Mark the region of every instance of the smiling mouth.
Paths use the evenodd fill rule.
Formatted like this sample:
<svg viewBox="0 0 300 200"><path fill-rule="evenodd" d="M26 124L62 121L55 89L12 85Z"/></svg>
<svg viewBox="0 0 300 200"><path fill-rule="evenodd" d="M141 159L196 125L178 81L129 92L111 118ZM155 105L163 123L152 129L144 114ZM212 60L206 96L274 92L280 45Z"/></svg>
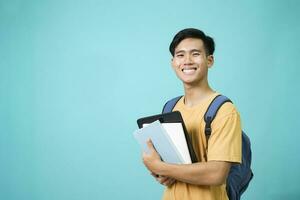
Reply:
<svg viewBox="0 0 300 200"><path fill-rule="evenodd" d="M198 68L183 68L182 71L183 73L189 75L194 73L197 69Z"/></svg>

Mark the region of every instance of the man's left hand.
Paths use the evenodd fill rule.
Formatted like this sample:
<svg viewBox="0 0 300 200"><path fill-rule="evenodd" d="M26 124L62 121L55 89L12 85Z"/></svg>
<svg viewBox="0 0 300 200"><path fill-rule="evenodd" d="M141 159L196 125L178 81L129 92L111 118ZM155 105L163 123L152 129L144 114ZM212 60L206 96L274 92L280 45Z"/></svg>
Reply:
<svg viewBox="0 0 300 200"><path fill-rule="evenodd" d="M148 148L150 151L150 153L143 153L143 162L144 164L148 169L149 170L154 173L157 174L157 170L161 167L159 167L162 163L161 159L159 155L155 149L150 139L147 143Z"/></svg>

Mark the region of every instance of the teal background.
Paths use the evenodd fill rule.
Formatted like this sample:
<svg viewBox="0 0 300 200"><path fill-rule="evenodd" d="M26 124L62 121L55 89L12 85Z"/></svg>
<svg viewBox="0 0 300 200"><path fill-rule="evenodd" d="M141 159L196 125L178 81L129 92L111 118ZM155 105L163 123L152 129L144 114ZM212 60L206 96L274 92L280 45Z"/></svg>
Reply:
<svg viewBox="0 0 300 200"><path fill-rule="evenodd" d="M293 200L300 199L299 112L299 68L300 2L295 0L257 1L177 1L126 1L66 0L40 1L0 0L0 200L13 200L140 199L148 200L160 199L163 187L154 181L142 164L140 149L131 133L137 128L136 118L159 113L166 100L183 93L182 86L170 67L170 55L167 48L175 33L186 27L193 27L201 29L214 38L216 43L215 66L210 71L209 79L213 88L231 98L240 111L244 129L252 140L254 179L243 197L244 200L280 200L284 199Z"/></svg>

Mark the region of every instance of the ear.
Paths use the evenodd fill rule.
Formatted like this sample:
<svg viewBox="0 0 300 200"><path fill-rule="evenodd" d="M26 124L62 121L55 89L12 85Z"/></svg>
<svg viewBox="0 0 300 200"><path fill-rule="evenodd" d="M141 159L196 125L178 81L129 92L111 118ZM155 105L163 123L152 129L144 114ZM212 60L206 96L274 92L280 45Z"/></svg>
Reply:
<svg viewBox="0 0 300 200"><path fill-rule="evenodd" d="M208 57L207 55L207 64L208 68L211 68L213 66L214 62L214 56L213 55L209 55Z"/></svg>
<svg viewBox="0 0 300 200"><path fill-rule="evenodd" d="M174 57L172 57L171 60L171 66L173 70L175 68L174 63Z"/></svg>

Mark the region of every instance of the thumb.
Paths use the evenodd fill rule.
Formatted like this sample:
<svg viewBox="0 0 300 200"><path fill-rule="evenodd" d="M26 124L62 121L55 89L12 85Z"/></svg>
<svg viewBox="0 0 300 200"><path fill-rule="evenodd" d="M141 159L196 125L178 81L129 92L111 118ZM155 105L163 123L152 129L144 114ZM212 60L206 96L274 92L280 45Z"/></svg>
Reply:
<svg viewBox="0 0 300 200"><path fill-rule="evenodd" d="M150 138L147 142L147 146L151 152L154 151L154 147L152 142Z"/></svg>

